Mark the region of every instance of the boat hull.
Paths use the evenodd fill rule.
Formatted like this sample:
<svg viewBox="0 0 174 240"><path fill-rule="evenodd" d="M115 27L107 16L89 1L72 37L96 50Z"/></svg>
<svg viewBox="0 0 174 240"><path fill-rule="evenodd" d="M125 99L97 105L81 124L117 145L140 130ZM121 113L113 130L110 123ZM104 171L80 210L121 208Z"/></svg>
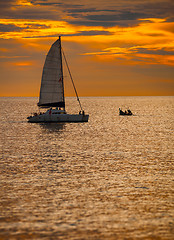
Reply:
<svg viewBox="0 0 174 240"><path fill-rule="evenodd" d="M130 116L134 114L130 113L119 113L119 115L124 116Z"/></svg>
<svg viewBox="0 0 174 240"><path fill-rule="evenodd" d="M49 122L88 122L89 115L75 114L49 114L51 115L47 114L41 114L43 115L32 116L28 118L28 122L32 123Z"/></svg>

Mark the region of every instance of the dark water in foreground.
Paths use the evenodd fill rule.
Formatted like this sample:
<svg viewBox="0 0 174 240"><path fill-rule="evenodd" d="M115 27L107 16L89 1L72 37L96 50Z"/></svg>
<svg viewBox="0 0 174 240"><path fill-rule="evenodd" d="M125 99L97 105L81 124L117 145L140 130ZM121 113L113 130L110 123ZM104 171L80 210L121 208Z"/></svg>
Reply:
<svg viewBox="0 0 174 240"><path fill-rule="evenodd" d="M1 139L0 150L0 239L98 239L163 239L174 239L174 233L174 195L173 191L174 181L173 169L174 129L174 97L110 97L106 98L81 98L82 104L90 117L88 123L42 124L31 124L26 121L26 117L36 109L37 98L0 98L0 105L1 109L0 118ZM74 98L67 98L67 112L78 112L78 107ZM135 116L118 116L118 107L130 107Z"/></svg>

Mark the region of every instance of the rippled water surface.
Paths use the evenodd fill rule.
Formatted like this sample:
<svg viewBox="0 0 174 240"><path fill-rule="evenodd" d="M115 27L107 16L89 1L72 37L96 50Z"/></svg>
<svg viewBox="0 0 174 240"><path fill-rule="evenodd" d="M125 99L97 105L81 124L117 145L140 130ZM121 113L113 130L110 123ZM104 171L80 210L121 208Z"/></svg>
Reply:
<svg viewBox="0 0 174 240"><path fill-rule="evenodd" d="M105 239L109 240L118 239L174 239L174 226L173 222L174 212L174 196L173 192L174 180L173 174L174 144L173 130L174 126L174 97L105 97L97 98L80 98L86 112L90 115L88 123L68 123L62 124L54 123L44 124L28 123L26 118L37 109L37 98L0 98L1 113L0 118L1 140L0 159L0 239L96 239ZM68 113L78 113L79 109L74 98L66 98L67 109ZM130 107L135 116L118 116L118 107Z"/></svg>

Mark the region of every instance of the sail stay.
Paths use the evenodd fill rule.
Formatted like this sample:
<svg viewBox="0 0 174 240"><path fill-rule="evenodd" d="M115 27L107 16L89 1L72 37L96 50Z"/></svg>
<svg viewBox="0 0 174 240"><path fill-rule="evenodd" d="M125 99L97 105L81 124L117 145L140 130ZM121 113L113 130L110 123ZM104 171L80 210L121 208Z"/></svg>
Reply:
<svg viewBox="0 0 174 240"><path fill-rule="evenodd" d="M38 106L47 108L48 107L65 107L64 91L63 80L62 58L61 47L61 40L59 36L59 39L55 42L54 42L49 51L46 57L45 63L43 69L41 84L39 101Z"/></svg>

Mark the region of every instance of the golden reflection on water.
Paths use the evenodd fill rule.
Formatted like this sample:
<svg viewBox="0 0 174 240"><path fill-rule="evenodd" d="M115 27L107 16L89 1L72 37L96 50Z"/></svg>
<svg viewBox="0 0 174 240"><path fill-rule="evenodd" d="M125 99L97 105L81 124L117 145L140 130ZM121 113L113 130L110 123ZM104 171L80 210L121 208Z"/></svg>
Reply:
<svg viewBox="0 0 174 240"><path fill-rule="evenodd" d="M91 115L88 123L42 124L31 124L26 122L26 118L35 107L36 99L32 98L3 98L1 102L2 112L0 119L1 133L1 142L0 181L1 186L0 197L0 239L142 239L173 239L173 144L173 119L174 97L138 97L116 98L82 98L82 102L86 111ZM118 116L118 107L128 105L135 114L131 117ZM70 102L75 100L68 97L67 102L68 111L79 112L75 105Z"/></svg>

